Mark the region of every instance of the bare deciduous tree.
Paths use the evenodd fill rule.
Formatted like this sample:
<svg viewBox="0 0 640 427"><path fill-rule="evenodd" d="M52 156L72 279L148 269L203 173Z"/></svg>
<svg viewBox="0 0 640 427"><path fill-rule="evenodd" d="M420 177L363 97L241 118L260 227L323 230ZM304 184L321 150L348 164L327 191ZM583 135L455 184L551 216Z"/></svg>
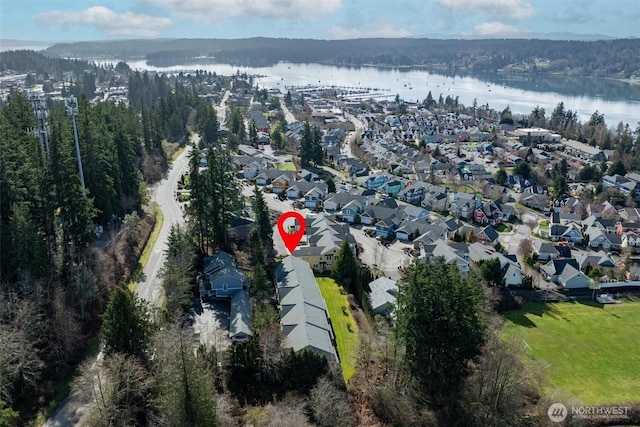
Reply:
<svg viewBox="0 0 640 427"><path fill-rule="evenodd" d="M89 426L102 427L122 425L142 425L151 424L153 397L153 380L149 373L138 361L131 357L116 353L104 360L103 364L94 369L91 365L92 361L82 367L83 374L80 378L78 388L91 393L93 405L83 424Z"/></svg>
<svg viewBox="0 0 640 427"><path fill-rule="evenodd" d="M534 249L532 240L528 238L526 238L521 240L518 246L518 254L524 257L529 256L533 253Z"/></svg>
<svg viewBox="0 0 640 427"><path fill-rule="evenodd" d="M316 422L320 427L349 426L353 425L353 419L348 402L348 397L346 391L341 390L326 377L322 377L311 390L309 398L309 402L313 417Z"/></svg>

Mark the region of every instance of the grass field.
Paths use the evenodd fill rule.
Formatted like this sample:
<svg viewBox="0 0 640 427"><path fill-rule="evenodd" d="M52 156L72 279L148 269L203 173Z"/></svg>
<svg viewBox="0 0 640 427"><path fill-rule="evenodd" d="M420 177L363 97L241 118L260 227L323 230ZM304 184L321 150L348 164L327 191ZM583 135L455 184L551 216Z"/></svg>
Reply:
<svg viewBox="0 0 640 427"><path fill-rule="evenodd" d="M153 229L149 237L141 254L136 271L127 286L133 292L135 291L142 272L147 263L152 250L159 236L164 219L163 211L157 206L154 207L156 215L156 221Z"/></svg>
<svg viewBox="0 0 640 427"><path fill-rule="evenodd" d="M638 378L640 365L640 301L626 301L622 303L603 306L596 303L528 303L524 309L505 313L506 323L506 333L521 337L529 355L537 359L544 359L550 365L547 374L549 392L555 389L576 397L587 405L640 401L640 382Z"/></svg>
<svg viewBox="0 0 640 427"><path fill-rule="evenodd" d="M280 170L295 171L296 169L295 165L292 163L278 163L277 165L277 169Z"/></svg>
<svg viewBox="0 0 640 427"><path fill-rule="evenodd" d="M342 294L339 286L333 279L324 277L316 279L328 309L336 341L338 354L344 379L347 381L354 375L359 341L358 336L358 327L350 311L346 295Z"/></svg>

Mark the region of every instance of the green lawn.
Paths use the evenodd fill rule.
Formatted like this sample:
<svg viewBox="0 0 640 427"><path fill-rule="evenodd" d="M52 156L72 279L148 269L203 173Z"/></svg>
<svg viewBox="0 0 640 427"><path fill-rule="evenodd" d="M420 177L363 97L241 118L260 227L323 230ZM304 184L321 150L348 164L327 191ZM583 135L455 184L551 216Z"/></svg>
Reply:
<svg viewBox="0 0 640 427"><path fill-rule="evenodd" d="M547 228L549 225L549 221L547 220L543 220L539 222L539 227L542 228Z"/></svg>
<svg viewBox="0 0 640 427"><path fill-rule="evenodd" d="M278 170L295 171L296 169L295 165L291 162L292 163L279 163L277 164L277 168Z"/></svg>
<svg viewBox="0 0 640 427"><path fill-rule="evenodd" d="M602 306L596 303L528 303L524 309L505 313L506 323L506 333L521 337L529 355L534 358L545 360L549 365L547 375L549 392L556 389L578 398L587 405L636 401L640 400L640 382L638 378L640 365L640 302L626 301L620 304Z"/></svg>
<svg viewBox="0 0 640 427"><path fill-rule="evenodd" d="M332 278L315 278L328 308L330 318L336 341L338 354L344 379L347 381L354 375L359 341L358 334L358 327L350 311L346 295L341 293L339 285Z"/></svg>

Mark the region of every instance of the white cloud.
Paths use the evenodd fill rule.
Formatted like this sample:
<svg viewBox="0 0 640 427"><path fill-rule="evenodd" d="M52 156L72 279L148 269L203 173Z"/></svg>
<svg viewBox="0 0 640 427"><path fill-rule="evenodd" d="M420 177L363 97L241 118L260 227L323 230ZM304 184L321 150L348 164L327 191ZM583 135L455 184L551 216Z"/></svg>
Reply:
<svg viewBox="0 0 640 427"><path fill-rule="evenodd" d="M368 31L364 31L353 28L347 28L340 26L334 26L329 31L330 38L335 39L375 38L399 38L410 37L411 33L401 28L396 27L393 23L385 20L378 20L372 23L372 30Z"/></svg>
<svg viewBox="0 0 640 427"><path fill-rule="evenodd" d="M523 33L524 32L514 26L495 21L491 22L487 22L479 24L474 27L474 34L481 36L503 36L514 35Z"/></svg>
<svg viewBox="0 0 640 427"><path fill-rule="evenodd" d="M158 17L130 12L117 13L112 10L102 6L97 6L76 12L52 11L37 15L36 20L52 25L67 26L83 26L94 27L108 35L117 36L154 37L159 35L165 30L171 26L171 20L164 17Z"/></svg>
<svg viewBox="0 0 640 427"><path fill-rule="evenodd" d="M520 0L437 0L442 7L458 13L465 13L469 14L478 13L483 13L489 16L498 16L513 19L524 19L534 14L534 10L530 3Z"/></svg>
<svg viewBox="0 0 640 427"><path fill-rule="evenodd" d="M242 18L260 17L287 21L310 20L339 10L342 6L342 0L142 0L150 3L159 4L167 6L171 12L189 21L217 23L227 18L244 17Z"/></svg>

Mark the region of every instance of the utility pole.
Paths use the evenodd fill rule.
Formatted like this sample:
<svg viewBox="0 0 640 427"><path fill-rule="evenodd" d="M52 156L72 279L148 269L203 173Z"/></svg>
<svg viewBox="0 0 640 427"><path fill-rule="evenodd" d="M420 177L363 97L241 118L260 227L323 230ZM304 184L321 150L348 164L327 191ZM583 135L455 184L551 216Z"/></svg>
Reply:
<svg viewBox="0 0 640 427"><path fill-rule="evenodd" d="M32 106L37 122L37 129L32 130L32 133L36 135L38 138L42 154L46 158L49 154L49 150L48 135L49 137L48 114L46 104L42 98L31 91L28 96L28 99Z"/></svg>
<svg viewBox="0 0 640 427"><path fill-rule="evenodd" d="M72 118L75 146L78 166L80 179L83 190L86 190L83 170L82 161L81 157L77 131L76 118L78 114L78 106L77 99L74 95L69 95L64 101L68 116L69 114Z"/></svg>

